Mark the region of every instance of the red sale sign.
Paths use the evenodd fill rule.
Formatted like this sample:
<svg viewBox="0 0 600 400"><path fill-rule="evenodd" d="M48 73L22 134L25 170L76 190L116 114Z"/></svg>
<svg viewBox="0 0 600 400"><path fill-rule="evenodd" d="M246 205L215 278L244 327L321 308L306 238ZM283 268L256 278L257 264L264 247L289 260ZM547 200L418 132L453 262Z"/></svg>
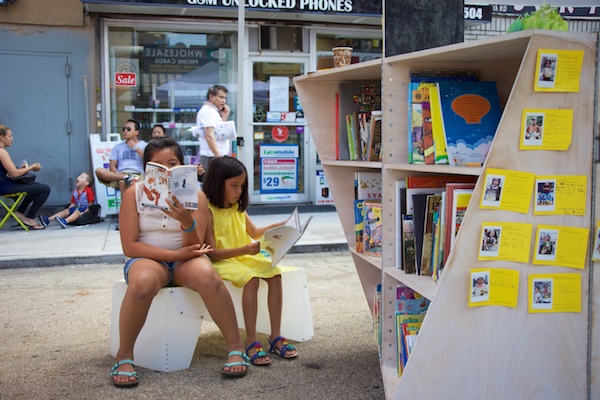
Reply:
<svg viewBox="0 0 600 400"><path fill-rule="evenodd" d="M115 74L115 86L120 86L133 87L137 86L137 84L136 73L125 73L121 72Z"/></svg>
<svg viewBox="0 0 600 400"><path fill-rule="evenodd" d="M285 126L274 126L272 130L272 136L273 140L280 143L284 142L288 139L289 135L289 131L287 127Z"/></svg>

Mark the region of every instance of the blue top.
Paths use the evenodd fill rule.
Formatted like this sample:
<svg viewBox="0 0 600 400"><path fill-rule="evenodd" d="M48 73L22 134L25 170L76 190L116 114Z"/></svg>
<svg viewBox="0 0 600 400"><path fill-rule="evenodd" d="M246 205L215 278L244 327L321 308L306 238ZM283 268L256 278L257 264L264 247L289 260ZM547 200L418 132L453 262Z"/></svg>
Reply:
<svg viewBox="0 0 600 400"><path fill-rule="evenodd" d="M8 194L13 192L12 190L14 185L14 181L7 176L8 173L5 167L0 162L0 194Z"/></svg>

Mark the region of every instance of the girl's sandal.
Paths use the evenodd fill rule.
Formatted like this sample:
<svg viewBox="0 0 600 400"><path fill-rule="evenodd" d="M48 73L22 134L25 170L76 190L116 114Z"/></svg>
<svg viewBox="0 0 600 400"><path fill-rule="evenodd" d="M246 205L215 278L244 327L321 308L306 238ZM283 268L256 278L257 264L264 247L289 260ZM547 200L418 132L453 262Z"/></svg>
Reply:
<svg viewBox="0 0 600 400"><path fill-rule="evenodd" d="M295 347L287 343L286 339L280 335L272 341L268 339L270 346L270 352L276 354L280 357L286 359L290 359L294 358L298 356L297 352L292 355L287 355L287 351L296 351ZM282 348L278 349L275 344L280 341L282 342Z"/></svg>
<svg viewBox="0 0 600 400"><path fill-rule="evenodd" d="M139 384L139 374L135 371L131 372L121 371L116 370L122 365L125 364L131 364L133 367L134 363L132 359L124 359L115 363L111 370L110 377L111 375L111 380L114 386L120 388L133 388ZM120 382L114 380L113 377L116 376L126 376L130 378L133 377L136 379L134 381Z"/></svg>
<svg viewBox="0 0 600 400"><path fill-rule="evenodd" d="M224 364L225 367L230 369L227 371L224 367L221 371L221 374L226 377L236 378L245 376L247 372L250 360L246 354L240 351L232 351L228 353L228 358L236 355L241 357L244 361L239 361L227 363ZM245 371L232 372L230 367L238 366L241 365L246 367Z"/></svg>
<svg viewBox="0 0 600 400"><path fill-rule="evenodd" d="M256 341L250 345L246 348L246 353L250 358L251 363L255 366L267 366L271 364L271 361L266 352L264 351L260 342ZM258 361L259 358L264 358L265 356L269 359L265 361ZM249 353L253 348L256 352L251 356Z"/></svg>

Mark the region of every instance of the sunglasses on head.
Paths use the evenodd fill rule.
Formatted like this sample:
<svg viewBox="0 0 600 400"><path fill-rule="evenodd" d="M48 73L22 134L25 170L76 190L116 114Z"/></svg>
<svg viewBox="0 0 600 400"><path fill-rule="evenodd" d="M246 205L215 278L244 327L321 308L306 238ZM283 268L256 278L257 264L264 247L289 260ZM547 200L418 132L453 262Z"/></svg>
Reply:
<svg viewBox="0 0 600 400"><path fill-rule="evenodd" d="M130 131L134 128L128 127L123 127L122 130L125 131Z"/></svg>

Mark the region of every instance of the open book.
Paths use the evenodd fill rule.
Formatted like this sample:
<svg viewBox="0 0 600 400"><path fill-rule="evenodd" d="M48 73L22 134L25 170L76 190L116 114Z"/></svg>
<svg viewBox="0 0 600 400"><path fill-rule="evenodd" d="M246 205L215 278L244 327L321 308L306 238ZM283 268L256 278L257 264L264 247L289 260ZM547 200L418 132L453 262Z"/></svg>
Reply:
<svg viewBox="0 0 600 400"><path fill-rule="evenodd" d="M166 199L171 199L173 195L177 197L178 201L187 209L194 210L198 209L198 186L197 167L194 165L182 165L169 168L157 163L149 162L146 165L143 192L142 205L145 206L163 209L169 209Z"/></svg>
<svg viewBox="0 0 600 400"><path fill-rule="evenodd" d="M284 225L267 230L263 236L259 241L261 248L261 252L264 251L271 257L272 263L272 267L275 267L279 262L291 248L300 238L303 234L312 218L312 215L302 225L300 221L298 208L296 207Z"/></svg>

